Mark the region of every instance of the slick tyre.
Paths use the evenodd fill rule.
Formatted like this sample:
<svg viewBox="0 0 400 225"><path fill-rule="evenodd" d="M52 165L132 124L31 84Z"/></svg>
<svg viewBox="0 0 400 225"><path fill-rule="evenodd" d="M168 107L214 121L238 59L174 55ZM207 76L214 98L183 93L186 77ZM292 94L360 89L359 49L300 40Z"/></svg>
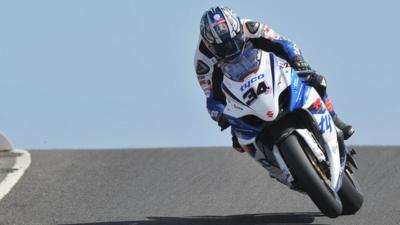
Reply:
<svg viewBox="0 0 400 225"><path fill-rule="evenodd" d="M359 185L355 177L350 173L346 169L344 177L343 175L343 177L342 186L338 193L341 200L342 201L343 209L342 215L352 215L356 213L361 207L363 203L364 198Z"/></svg>
<svg viewBox="0 0 400 225"><path fill-rule="evenodd" d="M322 213L331 218L335 218L342 214L342 204L336 192L331 191L331 190L319 175L316 171L308 158L302 148L296 136L294 135L290 135L282 142L280 146L280 150L295 180L304 190L309 196L314 203L320 210Z"/></svg>

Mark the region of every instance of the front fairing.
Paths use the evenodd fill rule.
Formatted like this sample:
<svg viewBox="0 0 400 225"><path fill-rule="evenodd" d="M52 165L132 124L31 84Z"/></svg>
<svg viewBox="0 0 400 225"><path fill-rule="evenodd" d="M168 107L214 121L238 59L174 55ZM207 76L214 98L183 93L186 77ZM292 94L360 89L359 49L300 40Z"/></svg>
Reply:
<svg viewBox="0 0 400 225"><path fill-rule="evenodd" d="M290 85L292 69L287 62L271 53L266 52L259 50L249 50L254 53L246 58L230 64L223 64L221 67L224 73L224 78L221 86L226 97L227 103L224 112L225 116L231 124L234 131L237 135L241 144L249 143L261 130L257 127L252 128L243 124L243 121L238 121L244 117L253 116L266 123L270 123L278 119L281 112L279 98L281 93ZM249 71L242 69L246 67ZM242 55L246 56L246 52Z"/></svg>
<svg viewBox="0 0 400 225"><path fill-rule="evenodd" d="M225 114L236 117L241 117L245 115L253 115L264 121L269 122L274 121L278 116L280 111L279 102L279 96L289 84L291 79L291 69L288 63L272 54L265 52L261 52L260 57L260 65L256 70L248 74L240 80L233 80L229 74L225 75L222 85L222 89L226 96L227 100L227 105L224 112Z"/></svg>

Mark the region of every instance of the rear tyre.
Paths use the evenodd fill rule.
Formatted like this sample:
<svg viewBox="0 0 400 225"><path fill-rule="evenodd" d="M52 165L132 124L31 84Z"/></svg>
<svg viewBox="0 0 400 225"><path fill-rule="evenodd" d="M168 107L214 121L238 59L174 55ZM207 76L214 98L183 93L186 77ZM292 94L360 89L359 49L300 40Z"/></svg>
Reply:
<svg viewBox="0 0 400 225"><path fill-rule="evenodd" d="M344 175L343 177L342 186L339 192L338 193L341 200L342 201L343 209L342 215L352 215L356 213L361 207L363 203L364 198L359 185L356 179L350 172L346 170Z"/></svg>
<svg viewBox="0 0 400 225"><path fill-rule="evenodd" d="M283 156L295 180L304 190L319 209L324 214L329 217L333 218L337 217L342 214L342 204L336 192L332 191L315 170L310 161L303 150L296 136L294 135L290 135L281 143L280 148L281 153Z"/></svg>

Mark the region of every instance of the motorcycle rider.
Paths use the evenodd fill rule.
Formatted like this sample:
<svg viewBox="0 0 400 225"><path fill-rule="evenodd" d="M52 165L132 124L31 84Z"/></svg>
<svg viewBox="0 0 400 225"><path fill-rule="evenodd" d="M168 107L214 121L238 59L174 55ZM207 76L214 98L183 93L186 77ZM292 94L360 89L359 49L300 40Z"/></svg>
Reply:
<svg viewBox="0 0 400 225"><path fill-rule="evenodd" d="M259 22L247 19L240 19L233 11L226 7L221 6L217 6L209 9L204 13L201 19L200 30L200 37L194 60L195 68L198 80L207 98L207 108L212 119L215 120L222 129L226 129L229 125L222 115L226 104L226 100L221 88L221 83L223 79L223 73L220 67L222 63L228 63L237 60L242 54L245 45L251 43L255 48L270 52L284 59L289 63L291 67L297 71L311 71L311 67L304 59L299 48L291 41L281 36L266 25ZM316 89L322 97L331 115L336 126L341 129L346 140L354 133L353 127L340 120L334 111L330 100L326 92L326 82L324 77L314 72L302 77L301 78ZM232 142L233 147L240 152L244 152L239 143L235 134L232 132Z"/></svg>

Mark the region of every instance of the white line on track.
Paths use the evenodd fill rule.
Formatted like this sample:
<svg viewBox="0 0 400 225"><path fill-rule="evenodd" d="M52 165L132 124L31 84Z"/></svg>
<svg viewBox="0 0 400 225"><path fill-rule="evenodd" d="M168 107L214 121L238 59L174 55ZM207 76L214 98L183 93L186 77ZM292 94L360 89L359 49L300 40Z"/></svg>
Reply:
<svg viewBox="0 0 400 225"><path fill-rule="evenodd" d="M13 167L13 169L17 169L16 170L12 172L7 174L6 176L0 184L0 201L3 199L14 186L22 176L27 168L28 168L31 162L31 157L29 152L25 150L20 149L16 149L11 152L20 153L21 155L16 157L16 161Z"/></svg>

